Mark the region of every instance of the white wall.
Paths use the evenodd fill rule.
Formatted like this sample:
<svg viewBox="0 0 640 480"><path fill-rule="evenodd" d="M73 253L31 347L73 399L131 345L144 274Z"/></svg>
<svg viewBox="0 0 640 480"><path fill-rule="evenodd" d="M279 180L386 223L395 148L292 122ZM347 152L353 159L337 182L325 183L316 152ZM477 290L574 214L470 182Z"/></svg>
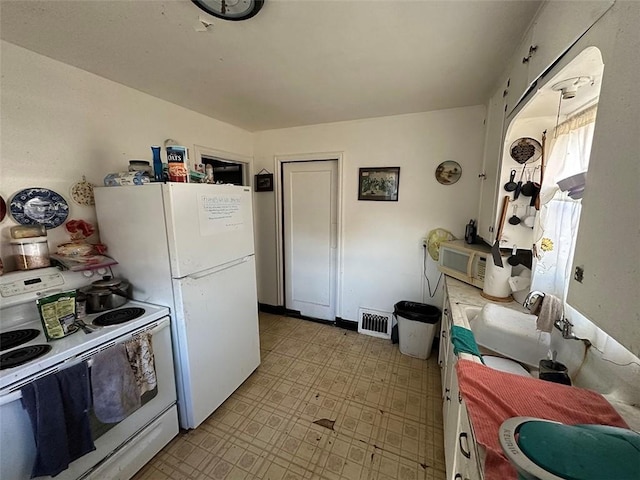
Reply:
<svg viewBox="0 0 640 480"><path fill-rule="evenodd" d="M85 175L88 181L100 186L106 173L127 170L129 159L145 159L151 161L151 144L163 145L165 139L172 138L193 150L195 144L248 156L252 155L251 133L140 92L68 65L53 60L3 41L1 45L1 107L0 194L7 201L20 189L39 186L53 189L65 197L70 207L69 219L80 218L95 222L95 210L91 207L82 207L71 201L69 188ZM0 226L0 254L6 266L8 258L9 227L16 224L8 215ZM63 226L48 231L50 249L69 239Z"/></svg>
<svg viewBox="0 0 640 480"><path fill-rule="evenodd" d="M464 108L259 132L254 135L254 168L256 172L264 168L274 173L276 155L312 154L320 152L343 152L342 239L341 303L338 307L338 316L348 320L356 320L359 307L390 311L398 300L424 301L441 307L441 293L433 299L423 295L423 250L421 239L432 228L443 227L462 238L465 224L476 215L480 186L478 175L481 171L484 136L484 105ZM278 306L275 198L273 193L257 193L255 198L257 230L258 281L259 301ZM357 201L358 167L400 166L399 202ZM446 160L456 160L463 168L462 178L455 185L443 186L436 181L434 173L438 164ZM429 257L428 261L432 290L439 278L434 262ZM277 171L274 181L280 181Z"/></svg>

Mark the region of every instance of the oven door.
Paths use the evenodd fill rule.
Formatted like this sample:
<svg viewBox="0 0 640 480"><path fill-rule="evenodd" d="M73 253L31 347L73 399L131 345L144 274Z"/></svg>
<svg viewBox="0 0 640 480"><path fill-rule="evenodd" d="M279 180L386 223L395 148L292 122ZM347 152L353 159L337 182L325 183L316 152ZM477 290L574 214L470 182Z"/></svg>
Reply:
<svg viewBox="0 0 640 480"><path fill-rule="evenodd" d="M130 340L135 335L149 330L153 335L152 341L157 379L157 388L143 396L143 403L141 407L125 419L116 424L104 425L92 420L92 432L96 449L71 463L68 469L60 473L56 478L61 480L76 479L90 473L97 468L124 444L129 442L162 414L171 409L175 412L176 393L171 342L169 317L154 322L119 338L108 345ZM28 415L22 407L20 389L12 392L4 392L0 398L0 449L3 459L0 463L0 478L13 479L29 479L35 458L36 450L31 424ZM61 365L60 370L84 360L90 361L91 356L107 346L103 345ZM177 434L177 425L173 436ZM141 457L147 452L140 452Z"/></svg>

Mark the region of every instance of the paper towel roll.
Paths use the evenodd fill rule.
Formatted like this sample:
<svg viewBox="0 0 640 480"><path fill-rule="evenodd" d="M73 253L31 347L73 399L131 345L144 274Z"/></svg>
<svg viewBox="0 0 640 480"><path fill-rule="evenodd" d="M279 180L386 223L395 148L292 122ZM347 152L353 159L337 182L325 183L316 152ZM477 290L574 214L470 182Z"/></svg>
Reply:
<svg viewBox="0 0 640 480"><path fill-rule="evenodd" d="M486 269L484 281L483 293L488 296L500 299L510 297L511 289L508 281L511 276L512 270L512 266L507 261L507 257L502 257L503 262L503 267L496 266L490 257L486 263Z"/></svg>

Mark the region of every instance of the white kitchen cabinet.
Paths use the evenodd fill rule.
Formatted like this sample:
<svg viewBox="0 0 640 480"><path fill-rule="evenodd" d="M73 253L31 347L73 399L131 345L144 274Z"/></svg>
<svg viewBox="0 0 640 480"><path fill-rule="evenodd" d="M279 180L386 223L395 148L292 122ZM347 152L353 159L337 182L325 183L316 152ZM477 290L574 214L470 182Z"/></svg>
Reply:
<svg viewBox="0 0 640 480"><path fill-rule="evenodd" d="M485 142L483 160L483 170L480 176L482 180L478 217L478 235L491 245L495 239L495 221L496 217L499 173L503 148L503 134L505 113L504 92L508 88L505 83L504 88L500 88L489 101L485 124Z"/></svg>
<svg viewBox="0 0 640 480"><path fill-rule="evenodd" d="M445 461L447 480L478 480L482 478L478 460L477 448L465 405L460 394L455 366L457 358L450 340L450 330L452 323L451 310L448 295L445 286L445 295L443 305L442 329L441 333L439 362L441 367L443 400L443 410ZM446 332L446 337L442 334Z"/></svg>
<svg viewBox="0 0 640 480"><path fill-rule="evenodd" d="M451 324L451 318L448 295L445 287L444 291L444 295L441 319L441 328L439 340L438 363L441 369L441 383L443 394L444 396L444 386L446 375L445 368L447 364L447 356L451 347L449 339Z"/></svg>
<svg viewBox="0 0 640 480"><path fill-rule="evenodd" d="M480 480L483 478L482 471L480 467L477 445L475 441L471 424L464 401L460 398L460 404L458 418L458 423L452 476L453 480Z"/></svg>
<svg viewBox="0 0 640 480"><path fill-rule="evenodd" d="M640 64L637 59L640 46L638 27L640 20L640 2L617 2L615 6L600 20L576 46L578 52L592 44L599 48L605 65L589 166L587 185L582 203L582 210L567 301L571 305L636 355L640 357L640 297L637 292L640 281L640 190L638 183L640 176L640 163L637 158L640 147L640 90L637 85L640 74Z"/></svg>
<svg viewBox="0 0 640 480"><path fill-rule="evenodd" d="M593 25L607 12L615 2L614 0L594 0L585 2L569 1L548 1L542 6L511 59L508 71L509 83L508 92L505 98L507 116L513 111L530 88L568 49Z"/></svg>
<svg viewBox="0 0 640 480"><path fill-rule="evenodd" d="M509 63L507 84L504 92L505 114L508 115L512 112L528 89L530 84L529 79L529 66L528 62L523 62L523 59L530 56L530 51L532 47L532 36L533 38L532 26L530 26Z"/></svg>
<svg viewBox="0 0 640 480"><path fill-rule="evenodd" d="M598 21L602 16L616 2L613 0L591 0L586 2L558 1L547 2L539 12L533 24L530 56L527 61L528 67L528 84L530 85L552 66L556 60L572 46L588 29Z"/></svg>

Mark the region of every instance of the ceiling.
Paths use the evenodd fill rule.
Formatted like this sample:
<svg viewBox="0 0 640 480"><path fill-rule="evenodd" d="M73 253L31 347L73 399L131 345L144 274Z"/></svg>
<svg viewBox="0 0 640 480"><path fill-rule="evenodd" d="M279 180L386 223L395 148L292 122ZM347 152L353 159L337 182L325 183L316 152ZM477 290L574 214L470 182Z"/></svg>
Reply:
<svg viewBox="0 0 640 480"><path fill-rule="evenodd" d="M246 21L232 22L211 17L188 0L99 0L65 1L0 0L0 36L7 41L249 131L254 131L484 104L493 91L511 56L540 5L540 1L470 0L392 0L267 0L258 15Z"/></svg>

